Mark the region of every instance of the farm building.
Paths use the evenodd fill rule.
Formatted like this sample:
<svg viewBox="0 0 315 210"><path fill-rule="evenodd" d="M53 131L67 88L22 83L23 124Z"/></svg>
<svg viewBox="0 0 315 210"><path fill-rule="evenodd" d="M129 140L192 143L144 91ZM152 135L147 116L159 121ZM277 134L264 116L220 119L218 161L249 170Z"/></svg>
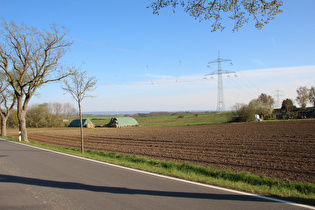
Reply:
<svg viewBox="0 0 315 210"><path fill-rule="evenodd" d="M282 119L291 119L292 118L290 114L285 112L277 112L275 115L275 119L279 120Z"/></svg>
<svg viewBox="0 0 315 210"><path fill-rule="evenodd" d="M82 123L83 127L92 128L94 128L94 124L90 121L92 120L86 119L82 119ZM72 121L68 126L69 127L80 127L80 119L76 119Z"/></svg>
<svg viewBox="0 0 315 210"><path fill-rule="evenodd" d="M112 117L110 121L106 126L107 127L125 127L134 126L138 126L138 122L134 118L130 117Z"/></svg>
<svg viewBox="0 0 315 210"><path fill-rule="evenodd" d="M302 110L304 111L299 111L298 113L298 117L301 118L315 118L315 110Z"/></svg>

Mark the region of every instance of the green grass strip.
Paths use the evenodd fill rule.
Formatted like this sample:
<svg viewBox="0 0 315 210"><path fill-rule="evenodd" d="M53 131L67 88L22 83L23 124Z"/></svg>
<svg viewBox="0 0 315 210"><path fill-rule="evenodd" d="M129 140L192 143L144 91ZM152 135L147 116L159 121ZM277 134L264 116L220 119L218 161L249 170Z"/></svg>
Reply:
<svg viewBox="0 0 315 210"><path fill-rule="evenodd" d="M183 163L172 162L170 161L154 160L134 155L129 155L119 154L112 152L108 153L101 151L94 151L88 150L82 154L79 149L74 149L51 145L48 145L31 142L27 144L65 153L79 156L115 164L147 171L184 179L233 189L274 197L315 206L315 184L313 183L289 182L280 180L276 178L271 178L264 175L255 175L248 172L234 172L228 169L220 170L191 164L187 162ZM16 139L4 137L6 139L16 141Z"/></svg>

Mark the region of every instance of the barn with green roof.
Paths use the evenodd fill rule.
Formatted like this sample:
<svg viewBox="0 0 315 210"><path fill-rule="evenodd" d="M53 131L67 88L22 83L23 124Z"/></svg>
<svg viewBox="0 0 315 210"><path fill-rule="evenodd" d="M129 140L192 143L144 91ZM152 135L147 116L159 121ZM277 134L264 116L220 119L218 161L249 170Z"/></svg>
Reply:
<svg viewBox="0 0 315 210"><path fill-rule="evenodd" d="M90 119L82 119L82 123L83 127L92 128L94 128L94 125ZM68 126L69 127L80 127L80 119L76 119L72 121Z"/></svg>
<svg viewBox="0 0 315 210"><path fill-rule="evenodd" d="M125 127L138 126L138 122L134 118L130 117L112 117L110 121L106 126L109 127Z"/></svg>

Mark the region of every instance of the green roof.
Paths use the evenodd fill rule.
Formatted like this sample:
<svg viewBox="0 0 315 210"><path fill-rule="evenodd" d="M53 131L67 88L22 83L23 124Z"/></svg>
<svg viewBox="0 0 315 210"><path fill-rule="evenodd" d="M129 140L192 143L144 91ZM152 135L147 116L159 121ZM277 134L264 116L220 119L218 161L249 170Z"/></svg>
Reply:
<svg viewBox="0 0 315 210"><path fill-rule="evenodd" d="M80 127L80 119L76 119L72 121L68 126L69 127ZM87 124L93 125L94 127L94 125L91 121L90 119L82 119L82 123L83 127L87 127Z"/></svg>
<svg viewBox="0 0 315 210"><path fill-rule="evenodd" d="M112 117L109 123L108 124L109 127L113 124L116 119L118 123L118 127L129 126L137 126L138 124L138 122L136 121L137 120L131 117Z"/></svg>

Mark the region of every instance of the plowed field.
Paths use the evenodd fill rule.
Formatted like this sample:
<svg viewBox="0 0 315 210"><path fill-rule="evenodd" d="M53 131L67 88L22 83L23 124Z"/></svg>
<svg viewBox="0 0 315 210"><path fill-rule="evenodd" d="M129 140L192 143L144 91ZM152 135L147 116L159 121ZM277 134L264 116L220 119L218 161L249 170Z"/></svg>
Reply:
<svg viewBox="0 0 315 210"><path fill-rule="evenodd" d="M84 129L85 149L97 150L144 156L154 159L170 160L174 161L183 162L187 161L199 165L208 166L221 169L228 168L237 171L248 171L255 174L266 174L267 176L279 178L283 180L288 180L314 183L315 179L315 120L302 120L298 121L286 121L254 123L243 123L212 125L173 127L145 128L106 128ZM69 147L80 148L80 133L78 128L57 128L49 129L45 128L43 129L28 129L28 136L31 141L64 146ZM17 138L17 131L9 131L8 134Z"/></svg>

